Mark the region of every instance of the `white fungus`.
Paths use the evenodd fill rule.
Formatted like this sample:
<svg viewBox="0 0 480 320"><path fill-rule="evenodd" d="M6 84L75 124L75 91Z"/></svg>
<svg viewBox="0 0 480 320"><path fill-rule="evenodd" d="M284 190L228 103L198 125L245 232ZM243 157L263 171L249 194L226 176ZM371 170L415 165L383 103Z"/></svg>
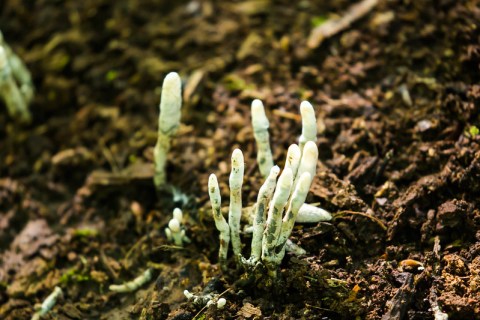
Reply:
<svg viewBox="0 0 480 320"><path fill-rule="evenodd" d="M230 192L230 201L228 223L230 227L230 234L233 252L237 259L241 253L240 227L240 223L242 207L242 202L241 191L243 182L244 170L244 159L242 151L239 149L235 149L232 154L231 163L231 171L229 180Z"/></svg>
<svg viewBox="0 0 480 320"><path fill-rule="evenodd" d="M158 137L156 145L154 149L154 159L155 169L154 182L157 189L162 187L166 182L166 174L165 170L167 161L167 156L170 149L172 136L176 133L180 124L182 98L181 95L181 80L179 76L176 72L170 72L165 78L163 82L160 105L159 125L158 130Z"/></svg>
<svg viewBox="0 0 480 320"><path fill-rule="evenodd" d="M189 243L190 239L185 235L185 231L181 226L183 218L183 214L180 208L175 208L173 212L173 218L169 221L168 226L165 230L166 235L168 240L172 242L177 246L183 246L184 243Z"/></svg>
<svg viewBox="0 0 480 320"><path fill-rule="evenodd" d="M317 126L316 121L315 112L312 105L307 101L303 101L300 106L300 111L302 119L302 133L299 139L299 146L302 151L306 143L310 141L316 142L317 136Z"/></svg>
<svg viewBox="0 0 480 320"><path fill-rule="evenodd" d="M221 212L221 198L220 191L217 178L215 174L211 174L209 178L208 187L210 200L212 207L212 212L214 219L216 227L220 233L220 240L219 261L221 266L225 269L226 265L228 250L230 239L230 228L228 224L223 216Z"/></svg>
<svg viewBox="0 0 480 320"><path fill-rule="evenodd" d="M254 99L251 105L252 124L254 136L257 146L257 162L259 166L259 169L263 177L267 177L270 171L273 166L273 161L272 154L269 141L269 135L268 130L269 126L269 122L266 116L263 104L259 99Z"/></svg>

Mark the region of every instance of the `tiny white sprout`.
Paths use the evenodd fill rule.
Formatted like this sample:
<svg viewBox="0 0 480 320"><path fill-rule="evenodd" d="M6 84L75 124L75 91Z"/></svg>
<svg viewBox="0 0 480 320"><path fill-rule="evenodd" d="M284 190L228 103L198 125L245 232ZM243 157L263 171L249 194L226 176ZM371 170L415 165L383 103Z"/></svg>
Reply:
<svg viewBox="0 0 480 320"><path fill-rule="evenodd" d="M45 299L41 305L40 309L38 312L39 316L43 316L47 314L53 307L56 303L58 298L62 296L63 296L63 292L61 288L57 286L58 287L55 287L53 292Z"/></svg>
<svg viewBox="0 0 480 320"><path fill-rule="evenodd" d="M309 140L310 141L316 142L317 136L317 126L316 121L315 112L312 105L307 101L303 101L300 106L300 111L302 118L302 133L299 139L299 146L301 151Z"/></svg>
<svg viewBox="0 0 480 320"><path fill-rule="evenodd" d="M109 288L110 291L118 292L123 293L136 291L137 290L142 286L147 283L152 279L152 275L153 275L152 269L149 268L140 275L133 280L128 282L126 282L120 285L110 285Z"/></svg>
<svg viewBox="0 0 480 320"><path fill-rule="evenodd" d="M33 314L31 320L38 320L40 319L48 313L53 307L56 303L58 299L59 298L63 296L63 292L61 288L57 286L58 287L55 287L53 292L43 301L38 311Z"/></svg>
<svg viewBox="0 0 480 320"><path fill-rule="evenodd" d="M217 304L217 308L219 309L223 309L225 307L226 303L226 299L224 298L220 298L219 300L218 298Z"/></svg>
<svg viewBox="0 0 480 320"><path fill-rule="evenodd" d="M183 290L185 291L183 292L185 297L189 300L194 298L194 295L187 290Z"/></svg>
<svg viewBox="0 0 480 320"><path fill-rule="evenodd" d="M271 168L273 167L273 159L269 141L269 132L268 134L269 122L266 116L265 111L263 104L259 99L254 99L251 105L252 124L254 136L257 146L257 162L259 166L259 169L263 177L267 177Z"/></svg>
<svg viewBox="0 0 480 320"><path fill-rule="evenodd" d="M184 243L189 243L190 239L185 235L185 230L181 226L181 222L183 218L182 212L179 208L175 208L173 215L173 219L170 220L166 229L165 227L165 232L168 240L173 243L177 246L183 246Z"/></svg>
<svg viewBox="0 0 480 320"><path fill-rule="evenodd" d="M158 132L157 142L154 151L154 161L155 167L154 182L157 189L159 189L165 185L166 181L166 174L165 169L167 161L167 156L170 149L172 136L174 136L180 126L181 108L182 101L181 92L181 80L179 76L176 72L170 72L165 78L163 82L160 105L160 110Z"/></svg>

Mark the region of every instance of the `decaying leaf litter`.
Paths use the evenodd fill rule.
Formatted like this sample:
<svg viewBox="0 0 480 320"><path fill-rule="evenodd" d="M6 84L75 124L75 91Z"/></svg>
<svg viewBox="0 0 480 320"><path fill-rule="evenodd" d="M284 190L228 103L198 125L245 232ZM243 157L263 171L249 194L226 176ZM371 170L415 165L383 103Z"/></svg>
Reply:
<svg viewBox="0 0 480 320"><path fill-rule="evenodd" d="M77 319L139 318L143 319L240 318L420 319L433 319L437 309L454 319L480 319L480 289L479 174L480 32L480 10L478 1L380 1L364 15L314 48L307 44L313 30L348 13L355 0L318 3L255 1L234 2L188 1L78 1L26 3L8 0L0 6L0 30L31 71L36 88L31 125L16 124L2 106L0 132L0 313L4 319L27 319L57 285L64 293L46 318ZM317 141L320 159L308 202L317 203L334 214L334 221L295 227L292 240L308 251L305 257L287 256L280 270L284 285L273 291L242 279L240 271L221 272L217 264L218 238L209 207L207 185L209 173L216 172L224 197L228 194L229 155L240 146L245 158L244 203L253 204L262 180L256 164L256 152L250 120L250 102L258 98L266 105L274 162L282 164L288 145L300 135L301 125L298 110L301 100L309 100L315 107L320 136ZM168 175L174 187L186 195L173 202L171 193L156 193L152 180L160 88L163 77L173 69L179 72L184 82L182 122L169 154ZM168 243L163 232L176 206L182 207L191 244L180 249ZM228 301L224 309L194 307L182 294L185 289L197 294L205 290L221 294ZM133 293L111 293L107 286L132 280L148 268L153 270L153 281Z"/></svg>

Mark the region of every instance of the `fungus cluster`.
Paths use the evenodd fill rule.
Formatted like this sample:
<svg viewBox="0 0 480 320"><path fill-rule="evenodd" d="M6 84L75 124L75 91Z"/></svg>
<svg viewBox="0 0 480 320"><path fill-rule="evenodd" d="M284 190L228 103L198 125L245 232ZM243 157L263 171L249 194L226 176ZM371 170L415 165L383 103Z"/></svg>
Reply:
<svg viewBox="0 0 480 320"><path fill-rule="evenodd" d="M259 263L263 263L267 268L269 275L274 277L287 249L292 248L297 252L304 253L302 249L294 246L288 239L293 229L295 222L317 222L331 219L331 215L327 211L305 203L306 198L316 171L318 156L318 149L316 143L316 122L315 115L312 105L306 101L302 102L300 109L302 117L302 133L299 140L299 145L293 143L288 150L284 168L280 175L280 167L273 165L272 153L270 148L268 131L269 125L262 102L255 99L252 103L252 124L257 147L257 160L261 174L265 177L265 181L259 190L257 200L251 215L253 223L252 230L251 254L249 259L245 259L242 255L242 248L240 236L240 222L242 210L242 184L244 176L244 158L241 149L235 149L232 154L231 161L231 171L229 180L230 194L230 202L228 216L228 223L221 213L221 198L219 184L215 174L210 175L208 185L209 193L215 224L220 233L220 240L219 261L223 270L227 270L227 262L229 243L231 239L233 253L236 261L245 266L254 266Z"/></svg>

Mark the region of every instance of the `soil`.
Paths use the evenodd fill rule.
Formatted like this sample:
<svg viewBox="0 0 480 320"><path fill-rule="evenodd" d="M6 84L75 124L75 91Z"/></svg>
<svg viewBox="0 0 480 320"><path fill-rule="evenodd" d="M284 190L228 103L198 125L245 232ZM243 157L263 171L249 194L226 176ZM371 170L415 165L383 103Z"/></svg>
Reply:
<svg viewBox="0 0 480 320"><path fill-rule="evenodd" d="M0 319L30 319L35 309L58 285L64 293L44 319L435 319L447 314L450 319L480 319L480 134L480 2L476 0L442 0L436 1L382 0L365 16L312 49L306 43L312 29L331 18L344 14L355 1L249 1L71 0L4 0L0 5L0 28L7 42L26 63L33 76L36 89L30 125L15 122L0 103ZM308 252L303 256L286 255L276 282L248 278L232 261L226 273L218 266L218 233L213 223L207 189L208 174L216 173L220 182L224 207L228 206L228 180L231 151L240 147L245 155L244 206L253 205L262 180L255 160L256 152L250 121L250 102L262 98L267 110L274 161L282 166L288 146L296 142L302 128L298 108L302 100L309 100L315 107L319 131L320 162L308 200L332 212L333 221L298 225L290 238ZM156 193L152 178L160 91L163 78L169 71L178 71L184 81L182 123L169 155L168 180L173 188ZM171 245L163 232L175 207L182 207L189 244L182 248ZM153 269L153 279L133 293L109 292L109 285L130 281L149 268ZM192 304L182 293L186 289L195 294L208 293L222 294L227 302L223 309ZM250 240L247 234L241 236L247 254Z"/></svg>

